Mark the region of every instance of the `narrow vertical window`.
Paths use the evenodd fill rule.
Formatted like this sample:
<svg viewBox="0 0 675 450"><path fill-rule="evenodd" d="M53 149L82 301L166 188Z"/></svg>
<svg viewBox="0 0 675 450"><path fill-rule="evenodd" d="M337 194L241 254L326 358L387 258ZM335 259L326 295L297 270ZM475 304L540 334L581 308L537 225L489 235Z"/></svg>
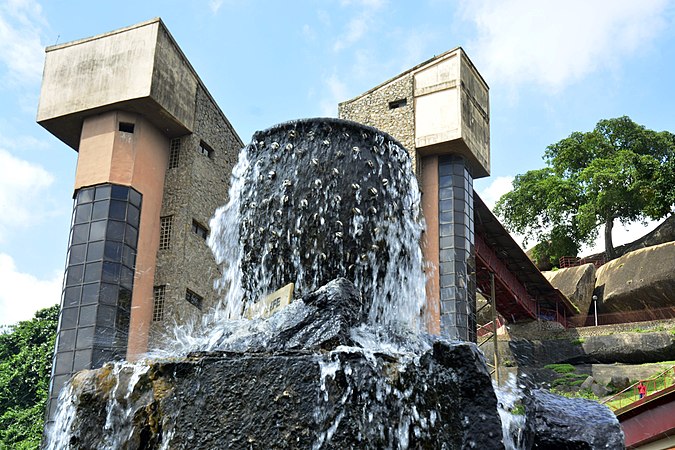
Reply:
<svg viewBox="0 0 675 450"><path fill-rule="evenodd" d="M175 138L170 141L170 148L168 168L170 169L177 168L179 164L180 153L181 147L181 138Z"/></svg>
<svg viewBox="0 0 675 450"><path fill-rule="evenodd" d="M187 302L191 304L201 310L202 308L203 297L200 296L194 292L188 289L187 288L185 298Z"/></svg>
<svg viewBox="0 0 675 450"><path fill-rule="evenodd" d="M169 249L171 237L173 216L164 216L160 218L160 236L159 249L162 250Z"/></svg>
<svg viewBox="0 0 675 450"><path fill-rule="evenodd" d="M159 286L154 286L153 291L154 306L153 307L153 321L162 321L164 317L164 309L165 297L166 285L161 285Z"/></svg>

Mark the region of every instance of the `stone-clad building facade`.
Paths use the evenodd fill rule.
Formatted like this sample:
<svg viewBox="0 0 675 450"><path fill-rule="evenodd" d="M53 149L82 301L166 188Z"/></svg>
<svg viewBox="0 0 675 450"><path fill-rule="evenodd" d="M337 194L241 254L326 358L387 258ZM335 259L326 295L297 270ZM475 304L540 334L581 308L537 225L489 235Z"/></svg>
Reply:
<svg viewBox="0 0 675 450"><path fill-rule="evenodd" d="M212 253L205 243L209 231L209 221L217 208L226 203L231 172L243 144L219 108L202 85L197 88L195 130L191 134L176 138L173 142L174 159L167 169L161 213L161 219L171 227L167 243L158 250L154 286L155 302L149 344L149 349L161 347L167 328L197 318L215 304L214 281L221 276ZM199 308L186 300L188 290L204 300Z"/></svg>
<svg viewBox="0 0 675 450"><path fill-rule="evenodd" d="M229 177L243 143L161 21L154 20L90 38L47 48L37 122L79 153L74 192L75 203L47 414L53 418L56 397L66 380L78 370L95 368L113 359L132 359L161 345L166 328L196 318L216 302L213 282L220 276L213 256L206 244L210 219L218 207L226 203Z"/></svg>
<svg viewBox="0 0 675 450"><path fill-rule="evenodd" d="M489 102L487 85L462 49L458 48L444 53L420 64L354 98L339 104L339 116L379 128L397 138L411 152L422 193L422 207L426 223L426 229L422 244L426 260L430 265L427 287L427 316L430 329L453 338L475 340L475 311L476 273L474 240L473 179L489 175Z"/></svg>

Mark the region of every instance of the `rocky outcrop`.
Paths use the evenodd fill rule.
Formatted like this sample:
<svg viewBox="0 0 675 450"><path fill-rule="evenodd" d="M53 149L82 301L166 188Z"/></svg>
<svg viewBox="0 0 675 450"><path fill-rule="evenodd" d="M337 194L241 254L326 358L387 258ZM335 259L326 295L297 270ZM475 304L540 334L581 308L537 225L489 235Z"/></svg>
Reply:
<svg viewBox="0 0 675 450"><path fill-rule="evenodd" d="M671 215L667 218L654 230L642 237L630 243L620 246L616 248L617 254L622 255L635 250L665 243L675 241L675 215Z"/></svg>
<svg viewBox="0 0 675 450"><path fill-rule="evenodd" d="M80 372L66 388L45 446L49 450L64 449L80 450L96 448L193 449L389 448L504 449L501 412L484 357L475 344L450 342L423 336L389 336L385 346L368 344L379 335L365 335L359 306L361 299L348 280L337 280L300 300L265 319L247 322L258 325L225 335L221 351L202 352L179 358L132 363L109 363L100 369ZM607 427L602 411L592 411L580 400L565 400L553 395L523 401L528 419L522 428L507 426L506 436L528 432L527 448L596 448L583 445L622 439L619 431ZM567 409L583 410L598 421L575 424L575 433L565 435L562 424L569 423L568 414L557 410L556 404L564 400ZM264 337L271 347L264 350ZM416 351L401 349L407 344ZM562 417L545 417L549 412Z"/></svg>
<svg viewBox="0 0 675 450"><path fill-rule="evenodd" d="M463 448L502 449L500 420L489 374L476 347L471 344L436 343L419 361L396 359L386 355L375 355L354 351L340 351L326 354L246 355L209 354L178 362L156 362L139 374L137 368L119 369L109 365L99 370L82 373L75 384L77 395L75 418L68 441L71 449L112 448L159 448L230 449L353 448ZM129 373L121 379L113 375L125 370ZM111 418L126 418L126 422L115 423Z"/></svg>
<svg viewBox="0 0 675 450"><path fill-rule="evenodd" d="M560 339L536 341L528 340L514 340L509 342L509 353L519 366L543 366L548 364L563 363L577 364L620 363L640 364L671 360L675 359L675 335L669 332L655 332L651 333L620 333L611 335L595 336L570 340ZM502 349L501 353L503 358L507 357ZM487 343L486 348L491 350Z"/></svg>
<svg viewBox="0 0 675 450"><path fill-rule="evenodd" d="M528 422L534 422L534 430L533 449L576 449L580 450L607 449L625 449L623 435L617 417L605 406L593 401L581 399L570 399L554 395L544 390L534 390L531 395L532 407L528 409ZM590 428L587 424L594 424Z"/></svg>
<svg viewBox="0 0 675 450"><path fill-rule="evenodd" d="M593 293L595 285L595 266L589 263L580 266L561 269L554 271L542 272L543 274L553 286L562 292L578 310L579 320L583 323L588 313L592 300Z"/></svg>
<svg viewBox="0 0 675 450"><path fill-rule="evenodd" d="M598 309L599 313L623 312L675 306L675 241L631 252L602 266L596 273L596 284L595 295L599 297Z"/></svg>

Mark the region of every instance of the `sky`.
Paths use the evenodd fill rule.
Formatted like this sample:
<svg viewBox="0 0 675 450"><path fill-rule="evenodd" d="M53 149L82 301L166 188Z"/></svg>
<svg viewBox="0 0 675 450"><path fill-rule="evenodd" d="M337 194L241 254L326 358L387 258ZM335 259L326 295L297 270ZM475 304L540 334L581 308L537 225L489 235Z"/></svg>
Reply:
<svg viewBox="0 0 675 450"><path fill-rule="evenodd" d="M650 129L675 131L675 0L576 0L554 1L526 0L254 0L70 1L0 0L0 326L31 318L37 309L59 303L71 216L76 153L35 123L45 46L85 38L160 16L243 141L248 143L254 131L296 118L337 115L337 103L354 97L409 68L447 50L462 46L490 86L492 176L476 181L475 187L489 206L510 189L513 176L545 166L542 157L546 147L576 131L591 131L598 120L626 115ZM615 226L614 245L631 241L657 225L652 223L629 227Z"/></svg>

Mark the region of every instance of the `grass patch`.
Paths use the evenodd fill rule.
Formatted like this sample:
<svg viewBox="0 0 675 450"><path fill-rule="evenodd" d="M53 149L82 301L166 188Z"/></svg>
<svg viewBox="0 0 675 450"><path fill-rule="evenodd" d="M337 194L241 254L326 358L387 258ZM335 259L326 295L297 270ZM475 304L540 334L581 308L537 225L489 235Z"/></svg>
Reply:
<svg viewBox="0 0 675 450"><path fill-rule="evenodd" d="M585 339L583 338L578 338L570 340L571 344L576 345L580 345L584 343L585 341Z"/></svg>
<svg viewBox="0 0 675 450"><path fill-rule="evenodd" d="M569 398L583 398L591 400L598 401L598 397L591 391L586 389L573 392L565 392L554 388L550 391L557 395L563 396Z"/></svg>
<svg viewBox="0 0 675 450"><path fill-rule="evenodd" d="M560 364L549 364L544 366L544 368L552 370L560 374L572 373L575 372L575 367L572 365L568 363L562 363Z"/></svg>

